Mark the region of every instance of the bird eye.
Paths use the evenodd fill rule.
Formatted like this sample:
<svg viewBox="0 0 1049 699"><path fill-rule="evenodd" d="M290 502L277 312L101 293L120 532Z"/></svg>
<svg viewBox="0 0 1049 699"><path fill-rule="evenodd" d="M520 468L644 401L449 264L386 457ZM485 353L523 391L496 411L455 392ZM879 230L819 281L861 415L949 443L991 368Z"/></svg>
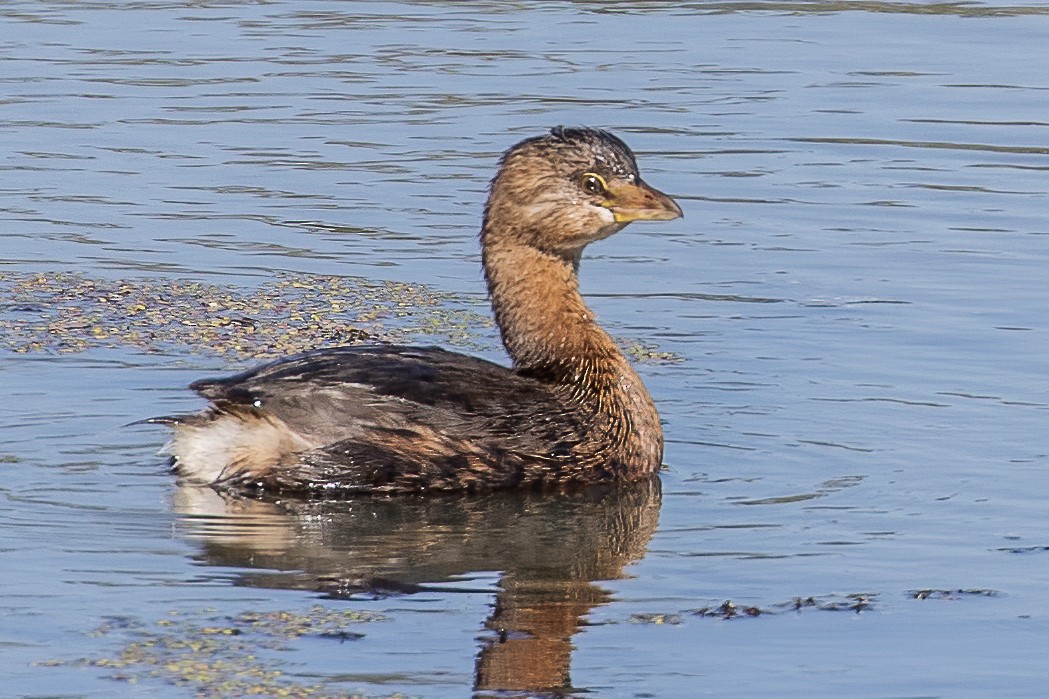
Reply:
<svg viewBox="0 0 1049 699"><path fill-rule="evenodd" d="M607 194L607 186L605 181L601 176L591 172L587 172L582 175L581 183L583 188L587 193L595 195L603 195Z"/></svg>

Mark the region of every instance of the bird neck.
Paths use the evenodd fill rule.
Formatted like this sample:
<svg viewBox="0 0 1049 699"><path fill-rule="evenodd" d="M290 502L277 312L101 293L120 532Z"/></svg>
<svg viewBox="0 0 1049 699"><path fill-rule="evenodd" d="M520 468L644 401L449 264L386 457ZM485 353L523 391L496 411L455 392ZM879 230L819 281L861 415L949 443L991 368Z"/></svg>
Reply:
<svg viewBox="0 0 1049 699"><path fill-rule="evenodd" d="M658 413L644 384L609 335L598 326L579 292L577 274L578 258L567 258L516 242L494 241L482 232L483 264L495 317L505 346L518 373L555 385L590 418L595 435L600 432L615 449L601 458L615 458L647 473L657 470L662 460L663 439Z"/></svg>
<svg viewBox="0 0 1049 699"><path fill-rule="evenodd" d="M525 245L487 245L483 252L483 263L494 313L505 346L517 370L557 382L576 383L594 363L605 364L622 356L613 341L595 322L592 313L580 295L574 261Z"/></svg>

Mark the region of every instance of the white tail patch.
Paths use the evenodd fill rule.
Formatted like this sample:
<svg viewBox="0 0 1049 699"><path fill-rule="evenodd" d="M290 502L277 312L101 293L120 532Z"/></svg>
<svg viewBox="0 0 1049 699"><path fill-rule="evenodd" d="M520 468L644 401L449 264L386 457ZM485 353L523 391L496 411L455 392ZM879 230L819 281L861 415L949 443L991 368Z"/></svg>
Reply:
<svg viewBox="0 0 1049 699"><path fill-rule="evenodd" d="M173 438L163 451L174 456L176 472L191 483L212 484L235 476L247 478L264 477L274 469L293 462L292 455L315 446L275 417L251 408L238 408L227 410L214 410L195 416L176 424Z"/></svg>

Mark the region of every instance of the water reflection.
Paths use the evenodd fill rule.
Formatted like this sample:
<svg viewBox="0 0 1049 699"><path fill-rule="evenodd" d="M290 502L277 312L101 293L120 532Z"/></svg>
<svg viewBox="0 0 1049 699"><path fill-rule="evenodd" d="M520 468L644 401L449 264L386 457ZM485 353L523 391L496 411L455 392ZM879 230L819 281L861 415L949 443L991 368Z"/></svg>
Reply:
<svg viewBox="0 0 1049 699"><path fill-rule="evenodd" d="M609 601L609 593L595 582L623 577L625 566L640 559L657 524L661 495L659 481L557 494L500 493L479 497L364 499L341 502L267 502L225 498L209 489L181 487L174 503L190 536L201 543L198 560L206 565L240 569L234 583L244 586L322 591L333 598L365 594L410 593L426 589L426 584L459 581L477 571L501 571L499 590L485 627L493 633L482 640L476 662L475 691L504 690L557 693L570 688L571 640L590 610Z"/></svg>

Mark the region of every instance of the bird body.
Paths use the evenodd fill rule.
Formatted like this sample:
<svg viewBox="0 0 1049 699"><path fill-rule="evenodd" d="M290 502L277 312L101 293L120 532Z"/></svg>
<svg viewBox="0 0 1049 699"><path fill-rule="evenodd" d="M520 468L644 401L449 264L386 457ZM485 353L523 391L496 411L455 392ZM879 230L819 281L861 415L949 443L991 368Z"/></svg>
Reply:
<svg viewBox="0 0 1049 699"><path fill-rule="evenodd" d="M663 440L658 413L643 383L608 334L598 326L578 290L577 270L583 248L638 219L667 220L682 215L672 199L641 182L633 155L624 143L604 130L558 128L547 135L527 139L508 150L492 183L481 233L482 261L495 316L513 368L437 348L384 345L323 349L287 358L226 378L198 381L190 386L212 404L197 414L159 419L175 428L170 450L176 471L186 480L235 490L325 496L348 494L487 490L512 487L539 487L638 479L652 475L661 465Z"/></svg>

